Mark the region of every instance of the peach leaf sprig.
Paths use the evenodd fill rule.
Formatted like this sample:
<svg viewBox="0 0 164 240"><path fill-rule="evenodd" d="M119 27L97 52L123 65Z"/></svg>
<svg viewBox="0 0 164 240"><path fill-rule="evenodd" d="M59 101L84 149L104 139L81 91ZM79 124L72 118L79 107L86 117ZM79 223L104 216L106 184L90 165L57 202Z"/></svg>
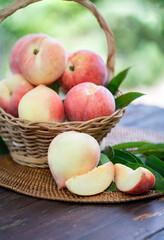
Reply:
<svg viewBox="0 0 164 240"><path fill-rule="evenodd" d="M122 94L122 95L115 98L116 108L116 110L124 108L130 104L131 102L140 97L144 95L143 93L135 92L127 92L129 93ZM122 71L115 76L113 78L108 84L107 86L106 86L109 91L114 95L116 95L117 91L118 91L120 86L126 77L130 69L130 67Z"/></svg>

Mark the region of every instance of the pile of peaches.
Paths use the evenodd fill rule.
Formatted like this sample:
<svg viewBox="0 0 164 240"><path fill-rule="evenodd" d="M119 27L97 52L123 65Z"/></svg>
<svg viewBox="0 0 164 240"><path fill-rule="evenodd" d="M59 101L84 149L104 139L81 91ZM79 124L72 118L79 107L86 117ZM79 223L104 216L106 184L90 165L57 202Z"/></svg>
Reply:
<svg viewBox="0 0 164 240"><path fill-rule="evenodd" d="M9 77L0 81L0 107L13 116L32 121L47 121L62 122L66 119L69 121L86 121L98 117L111 115L115 110L115 101L113 96L111 93L105 86L108 82L107 68L100 56L91 51L85 50L81 50L71 53L67 51L61 42L45 34L28 34L18 40L12 48L10 56L10 68L13 74ZM61 91L65 93L65 97L64 104L58 93L53 90L50 86L58 80Z"/></svg>
<svg viewBox="0 0 164 240"><path fill-rule="evenodd" d="M106 66L101 58L94 52L85 50L81 50L70 54L65 48L62 43L55 39L44 34L30 34L23 37L16 42L11 51L10 58L10 67L13 74L9 77L0 81L0 107L13 116L32 121L48 121L61 122L66 120L71 121L85 121L103 116L110 116L115 110L115 101L113 96L109 90L105 87L108 83L108 75ZM48 162L50 170L56 182L59 189L66 187L72 192L79 195L93 195L102 192L110 186L114 179L117 188L121 191L132 194L138 194L149 190L153 185L155 181L154 175L147 169L140 167L134 171L126 166L119 164L114 164L109 161L99 167L100 157L100 147L98 143L94 138L87 134L71 131L60 134L53 139L48 150ZM64 104L58 93L49 87L58 80L60 88L66 94Z"/></svg>

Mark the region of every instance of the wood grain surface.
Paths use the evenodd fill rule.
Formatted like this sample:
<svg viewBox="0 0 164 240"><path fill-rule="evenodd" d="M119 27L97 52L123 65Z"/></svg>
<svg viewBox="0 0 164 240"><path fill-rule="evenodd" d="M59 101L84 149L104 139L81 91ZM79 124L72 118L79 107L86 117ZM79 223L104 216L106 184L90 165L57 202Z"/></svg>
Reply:
<svg viewBox="0 0 164 240"><path fill-rule="evenodd" d="M83 240L87 240L91 239L98 240L108 239L123 240L141 239L160 240L164 239L164 197L150 200L145 200L119 204L85 204L65 203L54 201L42 200L26 196L13 192L4 188L0 188L0 240L52 240L74 240L78 239ZM132 106L129 106L125 115L119 124L120 125L132 126L156 131L164 135L164 109L142 105Z"/></svg>

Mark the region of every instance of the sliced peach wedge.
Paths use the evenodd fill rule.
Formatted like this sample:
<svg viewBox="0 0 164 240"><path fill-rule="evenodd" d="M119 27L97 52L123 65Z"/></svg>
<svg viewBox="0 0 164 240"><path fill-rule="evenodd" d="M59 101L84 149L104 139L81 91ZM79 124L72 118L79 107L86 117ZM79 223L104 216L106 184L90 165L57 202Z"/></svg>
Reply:
<svg viewBox="0 0 164 240"><path fill-rule="evenodd" d="M131 194L139 194L147 191L152 188L155 182L155 178L153 174L148 169L141 167L139 167L135 170L132 169L122 164L115 164L115 177L114 179L117 189L123 192Z"/></svg>
<svg viewBox="0 0 164 240"><path fill-rule="evenodd" d="M114 166L112 162L108 162L90 171L85 174L77 176L71 178L66 181L66 187L67 187L69 191L78 195L87 196L94 195L102 192L109 187L109 186L112 182L114 177Z"/></svg>

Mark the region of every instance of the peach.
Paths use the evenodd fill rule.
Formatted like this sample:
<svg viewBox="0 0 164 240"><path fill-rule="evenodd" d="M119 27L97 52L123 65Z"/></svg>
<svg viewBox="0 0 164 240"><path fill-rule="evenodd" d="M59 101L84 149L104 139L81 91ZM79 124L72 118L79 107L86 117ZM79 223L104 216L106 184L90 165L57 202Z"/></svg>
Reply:
<svg viewBox="0 0 164 240"><path fill-rule="evenodd" d="M60 134L54 138L49 147L48 152L48 163L52 174L57 184L59 189L65 187L65 182L70 178L74 176L81 175L88 172L96 167L99 161L100 155L100 148L98 142L91 136L87 134L74 131L69 131Z"/></svg>
<svg viewBox="0 0 164 240"><path fill-rule="evenodd" d="M64 72L60 79L60 86L65 89L69 90L76 85L80 83L86 82L90 82L94 83L98 85L104 85L108 82L107 77L108 79L107 69L105 64L101 58L100 56L93 52L88 50L80 50L71 55L70 53L67 64Z"/></svg>
<svg viewBox="0 0 164 240"><path fill-rule="evenodd" d="M64 108L62 100L60 98L56 92L44 85L39 85L29 92L23 96L19 104L18 109L19 117L23 119L26 119L32 121L49 121L62 122L64 118Z"/></svg>
<svg viewBox="0 0 164 240"><path fill-rule="evenodd" d="M16 117L18 116L18 105L22 97L29 91L33 89L33 87L23 76L19 74L15 74L5 79L0 81L0 107L1 107L8 113Z"/></svg>
<svg viewBox="0 0 164 240"><path fill-rule="evenodd" d="M114 176L114 166L111 161L106 163L92 170L85 174L78 176L73 177L67 180L66 183L66 187L67 187L69 191L78 195L87 196L94 195L102 192L109 187L113 180Z"/></svg>
<svg viewBox="0 0 164 240"><path fill-rule="evenodd" d="M103 86L97 86L96 84L90 83L81 83L71 89L67 94L64 103L65 110L68 120L73 121L85 121L102 116L108 116L112 114L115 110L115 101L113 96L109 90Z"/></svg>
<svg viewBox="0 0 164 240"><path fill-rule="evenodd" d="M35 34L29 34L27 35L26 35L19 39L14 45L11 51L10 56L10 68L13 73L21 73L19 65L20 55L22 48L23 50L23 45L29 40L35 36Z"/></svg>
<svg viewBox="0 0 164 240"><path fill-rule="evenodd" d="M153 174L147 169L142 167L137 168L136 170L132 170L132 169L124 165L120 164L115 164L115 182L116 186L120 191L131 194L139 194L147 191L152 188L155 182L155 178Z"/></svg>
<svg viewBox="0 0 164 240"><path fill-rule="evenodd" d="M63 74L64 70L67 60L67 53L62 43L57 40L45 35L37 35L31 39L31 41L26 42L20 56L20 64L19 62L20 69L22 73L28 81L29 80L33 85L46 84L47 85L55 81Z"/></svg>

